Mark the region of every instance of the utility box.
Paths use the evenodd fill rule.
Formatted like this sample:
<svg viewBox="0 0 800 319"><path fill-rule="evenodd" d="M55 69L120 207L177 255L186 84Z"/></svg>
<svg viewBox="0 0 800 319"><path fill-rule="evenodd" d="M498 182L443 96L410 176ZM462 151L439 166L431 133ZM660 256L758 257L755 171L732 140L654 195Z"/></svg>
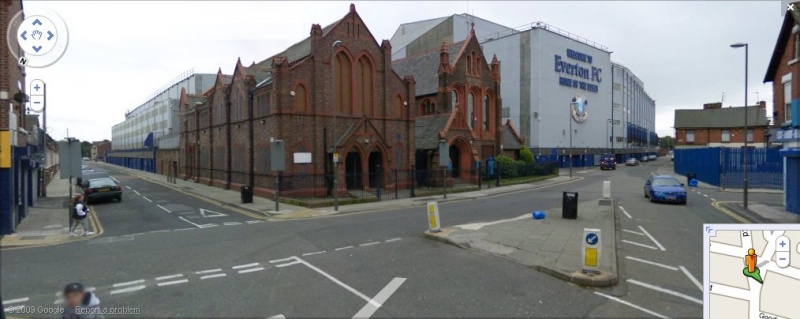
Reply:
<svg viewBox="0 0 800 319"><path fill-rule="evenodd" d="M81 153L81 143L74 139L69 139L67 140L59 141L59 164L60 178L65 179L82 177L82 165L83 165Z"/></svg>
<svg viewBox="0 0 800 319"><path fill-rule="evenodd" d="M563 192L562 201L562 219L577 219L578 209L578 192Z"/></svg>

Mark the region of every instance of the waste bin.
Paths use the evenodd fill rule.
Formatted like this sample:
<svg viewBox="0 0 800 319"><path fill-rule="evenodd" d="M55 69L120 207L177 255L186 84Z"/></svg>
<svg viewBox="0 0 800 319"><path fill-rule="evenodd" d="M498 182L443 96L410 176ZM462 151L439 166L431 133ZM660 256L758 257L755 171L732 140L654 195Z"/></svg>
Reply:
<svg viewBox="0 0 800 319"><path fill-rule="evenodd" d="M562 219L577 219L578 207L578 192L563 192L562 201Z"/></svg>
<svg viewBox="0 0 800 319"><path fill-rule="evenodd" d="M687 173L686 175L687 181L687 185L692 179L696 179L697 177L697 173Z"/></svg>
<svg viewBox="0 0 800 319"><path fill-rule="evenodd" d="M241 200L244 204L253 202L253 192L251 187L249 186L242 186L241 189Z"/></svg>

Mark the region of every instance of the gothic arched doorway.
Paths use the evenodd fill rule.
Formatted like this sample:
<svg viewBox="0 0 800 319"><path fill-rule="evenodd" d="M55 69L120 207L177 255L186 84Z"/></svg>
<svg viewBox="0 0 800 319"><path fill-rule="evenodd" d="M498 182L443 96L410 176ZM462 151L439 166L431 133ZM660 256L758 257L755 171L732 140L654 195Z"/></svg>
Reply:
<svg viewBox="0 0 800 319"><path fill-rule="evenodd" d="M460 166L461 160L460 156L461 151L459 147L454 144L449 147L449 153L450 163L448 163L448 167L451 171L451 177L456 178L460 176L460 172L461 168Z"/></svg>
<svg viewBox="0 0 800 319"><path fill-rule="evenodd" d="M385 169L382 166L383 157L380 150L376 149L369 153L368 162L369 186L371 188L376 188L380 186L379 181L380 181L381 171Z"/></svg>

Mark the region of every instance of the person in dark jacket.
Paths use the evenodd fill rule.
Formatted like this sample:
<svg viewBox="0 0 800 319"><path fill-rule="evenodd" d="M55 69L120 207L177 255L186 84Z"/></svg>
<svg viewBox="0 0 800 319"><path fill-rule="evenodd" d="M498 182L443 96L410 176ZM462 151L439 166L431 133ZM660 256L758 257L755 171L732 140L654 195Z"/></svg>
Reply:
<svg viewBox="0 0 800 319"><path fill-rule="evenodd" d="M84 202L84 195L79 195L73 207L73 217L75 221L70 227L69 232L70 236L76 236L74 232L78 225L82 226L84 232L82 236L86 236L94 234L94 232L89 231L88 222L86 219L89 213L89 208Z"/></svg>
<svg viewBox="0 0 800 319"><path fill-rule="evenodd" d="M104 319L99 306L100 301L94 293L85 291L85 290L82 284L76 282L66 285L63 292L64 300L61 313L60 319Z"/></svg>

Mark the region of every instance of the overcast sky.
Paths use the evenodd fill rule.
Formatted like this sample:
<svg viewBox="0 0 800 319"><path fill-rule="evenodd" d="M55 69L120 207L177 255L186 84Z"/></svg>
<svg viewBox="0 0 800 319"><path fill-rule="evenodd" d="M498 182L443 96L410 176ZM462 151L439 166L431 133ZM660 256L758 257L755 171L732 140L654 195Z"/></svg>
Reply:
<svg viewBox="0 0 800 319"><path fill-rule="evenodd" d="M26 1L25 6L42 6L55 10L65 21L69 30L69 47L60 61L45 69L28 68L28 80L44 79L48 90L48 133L56 139L65 138L67 128L71 136L84 140L111 139L111 126L122 121L126 110L131 110L144 102L150 94L184 71L194 68L196 72L215 73L220 66L225 74L231 74L238 56L247 65L264 59L307 37L312 23L329 24L348 13L349 2L204 1L200 2L110 1ZM748 42L750 46L749 101L766 100L771 114L772 87L762 83L782 20L780 1L695 1L545 2L448 1L442 2L394 2L367 1L355 2L357 10L378 40L389 39L400 24L465 12L511 27L542 21L609 47L613 51L612 60L628 67L644 81L646 91L656 100L656 128L659 135L673 135L672 126L675 108L702 108L703 103L721 101L724 91L724 105L742 105L744 101L744 51L730 48L732 42Z"/></svg>

